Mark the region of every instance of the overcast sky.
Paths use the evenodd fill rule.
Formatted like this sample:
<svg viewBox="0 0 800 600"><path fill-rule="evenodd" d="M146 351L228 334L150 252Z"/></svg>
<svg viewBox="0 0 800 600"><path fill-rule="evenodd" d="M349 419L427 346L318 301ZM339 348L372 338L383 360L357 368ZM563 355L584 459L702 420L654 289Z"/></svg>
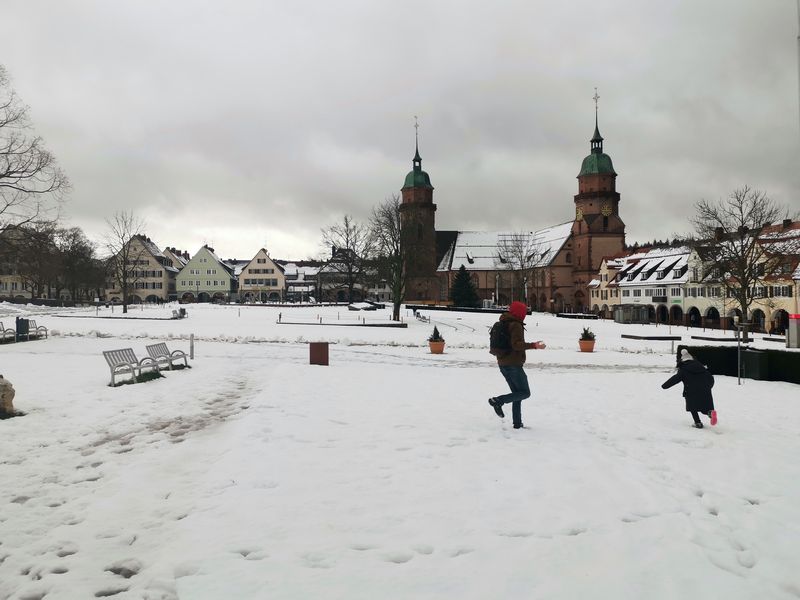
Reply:
<svg viewBox="0 0 800 600"><path fill-rule="evenodd" d="M599 88L599 127L614 165L629 244L686 232L695 201L720 198L746 183L794 211L800 208L800 140L798 88L797 0L723 0L643 2L639 0L382 1L378 0L258 1L29 0L4 4L0 26L0 57L32 120L74 185L63 211L68 224L82 227L94 240L101 237L113 212L134 207L155 243L195 251L206 242L225 258L250 258L263 246L276 258L302 259L322 255L319 230L348 214L365 221L374 206L400 190L414 154L414 114L419 117L420 153L435 189L437 229L534 230L572 220L579 168L594 130L594 87Z"/></svg>

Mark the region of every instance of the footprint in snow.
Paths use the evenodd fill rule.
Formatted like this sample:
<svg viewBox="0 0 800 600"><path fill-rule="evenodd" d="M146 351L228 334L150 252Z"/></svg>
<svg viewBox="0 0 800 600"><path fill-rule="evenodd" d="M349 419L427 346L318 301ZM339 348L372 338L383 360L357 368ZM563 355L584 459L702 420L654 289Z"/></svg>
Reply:
<svg viewBox="0 0 800 600"><path fill-rule="evenodd" d="M406 552L391 552L393 553L388 553L383 556L383 560L397 564L401 564L405 563L409 561L413 558L413 554Z"/></svg>

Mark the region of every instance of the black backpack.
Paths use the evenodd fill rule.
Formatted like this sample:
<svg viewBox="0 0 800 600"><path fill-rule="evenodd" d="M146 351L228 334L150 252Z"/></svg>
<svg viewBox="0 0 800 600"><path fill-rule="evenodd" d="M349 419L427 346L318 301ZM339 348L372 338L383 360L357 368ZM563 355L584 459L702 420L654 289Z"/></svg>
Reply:
<svg viewBox="0 0 800 600"><path fill-rule="evenodd" d="M490 328L490 354L497 356L502 356L510 353L512 349L510 333L507 320L499 320Z"/></svg>

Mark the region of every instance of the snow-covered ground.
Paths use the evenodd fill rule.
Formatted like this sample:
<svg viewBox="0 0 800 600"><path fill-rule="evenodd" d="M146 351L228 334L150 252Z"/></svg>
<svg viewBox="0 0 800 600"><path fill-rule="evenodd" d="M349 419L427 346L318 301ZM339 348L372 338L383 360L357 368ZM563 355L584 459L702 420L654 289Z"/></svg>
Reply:
<svg viewBox="0 0 800 600"><path fill-rule="evenodd" d="M529 352L528 372L534 395L522 405L526 429L512 430L510 419L498 420L485 400L507 389L486 347L493 316L430 312L431 324L422 323L405 311L408 329L324 325L386 322L389 311L351 312L345 308L188 306L188 319L167 320L174 307L133 309L124 320L118 309L51 309L0 304L0 321L12 327L15 315L32 316L51 331L49 339L0 345L0 372L16 386L15 406L28 416L0 421L0 599L58 599L351 599L800 598L797 551L800 537L800 386L718 377L714 392L721 424L693 430L678 388L661 390L675 363L670 342L622 340L621 332L682 335L686 343L697 330L570 320L535 314L528 318L528 340L545 340L548 349ZM111 388L102 350L132 347L140 357L154 340L188 352L190 334L194 334L196 355L191 369L169 372L155 381ZM308 341L330 341L330 367L309 365ZM578 353L577 336L586 324L598 334L595 354ZM445 355L429 355L425 341L435 323L447 341Z"/></svg>

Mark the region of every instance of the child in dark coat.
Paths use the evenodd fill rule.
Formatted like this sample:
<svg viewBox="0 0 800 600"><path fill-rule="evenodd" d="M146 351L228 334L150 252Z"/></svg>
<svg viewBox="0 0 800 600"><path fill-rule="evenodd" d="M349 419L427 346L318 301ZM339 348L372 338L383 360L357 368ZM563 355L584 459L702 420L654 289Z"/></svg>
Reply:
<svg viewBox="0 0 800 600"><path fill-rule="evenodd" d="M683 395L685 399L686 411L691 413L694 421L694 428L704 428L698 413L702 413L708 416L712 426L717 424L717 413L714 406L711 390L714 384L714 379L712 374L684 348L682 348L678 359L677 372L662 385L662 389L667 389L683 381Z"/></svg>

